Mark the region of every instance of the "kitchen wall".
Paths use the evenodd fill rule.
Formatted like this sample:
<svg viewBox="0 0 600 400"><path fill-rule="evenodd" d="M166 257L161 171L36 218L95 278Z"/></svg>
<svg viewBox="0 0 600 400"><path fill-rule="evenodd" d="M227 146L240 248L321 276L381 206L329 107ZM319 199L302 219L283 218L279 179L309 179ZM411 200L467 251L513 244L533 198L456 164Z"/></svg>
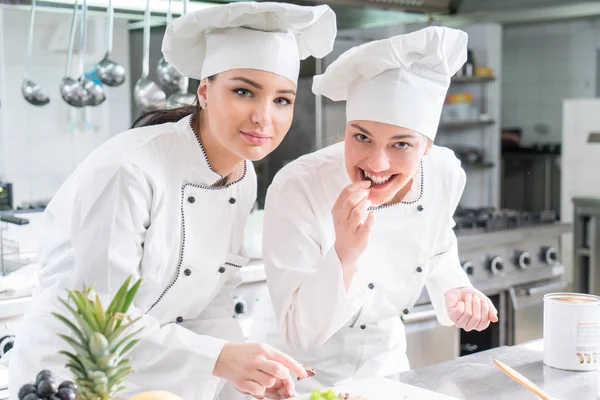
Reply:
<svg viewBox="0 0 600 400"><path fill-rule="evenodd" d="M598 66L597 61L600 44L600 19L555 22L530 25L506 26L503 32L503 44L502 121L503 128L522 127L522 140L526 146L537 142L546 143L556 143L561 141L562 107L563 98L584 97L595 97L596 93Z"/></svg>
<svg viewBox="0 0 600 400"><path fill-rule="evenodd" d="M59 83L65 73L66 53L71 13L36 12L31 78L45 89L51 98L51 103L42 107L36 107L26 102L21 95L21 82L23 77L28 33L29 12L7 8L0 8L0 179L14 183L14 204L50 199L73 170L93 149L113 135L128 128L131 122L130 107L131 97L128 83L116 88L106 88L107 100L100 106L81 110L70 107L60 98ZM88 71L103 57L106 50L104 16L92 16L89 25L85 66ZM129 48L127 21L115 20L113 59L124 65L129 80ZM75 75L78 59L77 54L73 60Z"/></svg>

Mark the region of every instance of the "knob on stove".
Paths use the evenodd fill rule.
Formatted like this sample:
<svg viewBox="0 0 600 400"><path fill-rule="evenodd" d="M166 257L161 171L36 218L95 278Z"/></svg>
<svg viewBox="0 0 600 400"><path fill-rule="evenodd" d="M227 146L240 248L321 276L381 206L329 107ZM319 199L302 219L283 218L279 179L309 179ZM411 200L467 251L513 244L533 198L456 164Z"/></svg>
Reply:
<svg viewBox="0 0 600 400"><path fill-rule="evenodd" d="M461 264L461 265L466 274L470 276L473 275L474 271L474 263L470 261L466 261Z"/></svg>
<svg viewBox="0 0 600 400"><path fill-rule="evenodd" d="M493 256L495 257L490 257L488 260L488 267L493 274L497 274L503 271L504 267L504 259L500 256Z"/></svg>
<svg viewBox="0 0 600 400"><path fill-rule="evenodd" d="M516 253L515 257L515 261L514 261L517 266L522 269L526 269L531 265L532 259L531 255L529 252L525 251L520 251Z"/></svg>
<svg viewBox="0 0 600 400"><path fill-rule="evenodd" d="M541 252L541 260L546 263L550 265L556 264L558 261L558 252L556 248L550 246L548 247L542 247Z"/></svg>
<svg viewBox="0 0 600 400"><path fill-rule="evenodd" d="M0 358L6 354L13 346L14 344L15 336L11 335L10 335L0 338Z"/></svg>

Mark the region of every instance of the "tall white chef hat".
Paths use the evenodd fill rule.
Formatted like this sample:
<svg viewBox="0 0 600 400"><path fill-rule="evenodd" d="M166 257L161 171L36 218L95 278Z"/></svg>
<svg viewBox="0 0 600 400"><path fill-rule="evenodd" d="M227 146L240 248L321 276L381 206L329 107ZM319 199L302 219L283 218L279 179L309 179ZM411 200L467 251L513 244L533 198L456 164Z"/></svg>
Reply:
<svg viewBox="0 0 600 400"><path fill-rule="evenodd" d="M315 77L313 83L313 92L318 95L323 95L335 101L346 101L346 121L364 120L380 122L408 128L434 140L439 123L442 109L451 78L466 61L468 34L459 30L442 27L428 27L418 31L364 44L353 48L344 53L328 67L324 74Z"/></svg>
<svg viewBox="0 0 600 400"><path fill-rule="evenodd" d="M166 30L162 45L162 51L166 60L185 76L200 80L218 73L237 68L262 70L275 73L297 83L301 60L311 56L322 58L330 52L337 32L335 15L329 6L300 6L283 3L263 2L241 2L216 6L194 12L173 20Z"/></svg>

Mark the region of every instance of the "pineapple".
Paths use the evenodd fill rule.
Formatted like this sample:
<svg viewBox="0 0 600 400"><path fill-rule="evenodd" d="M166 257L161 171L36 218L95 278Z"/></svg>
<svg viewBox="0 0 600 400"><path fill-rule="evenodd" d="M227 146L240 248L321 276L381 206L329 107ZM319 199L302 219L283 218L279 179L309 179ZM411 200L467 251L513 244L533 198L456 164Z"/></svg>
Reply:
<svg viewBox="0 0 600 400"><path fill-rule="evenodd" d="M98 296L91 287L84 287L82 291L68 290L68 299L72 301L74 306L64 299L59 299L69 312L69 317L54 313L52 314L66 325L73 333L72 337L65 335L58 335L72 347L73 352L65 351L60 351L68 360L66 365L73 375L78 386L77 393L77 398L81 400L109 400L114 398L118 392L125 388L122 385L128 375L132 372L131 359L127 357L129 353L139 341L137 337L142 329L133 331L132 327L139 318L131 319L126 313L132 303L141 283L140 279L129 289L131 278L130 276L120 288L105 311Z"/></svg>

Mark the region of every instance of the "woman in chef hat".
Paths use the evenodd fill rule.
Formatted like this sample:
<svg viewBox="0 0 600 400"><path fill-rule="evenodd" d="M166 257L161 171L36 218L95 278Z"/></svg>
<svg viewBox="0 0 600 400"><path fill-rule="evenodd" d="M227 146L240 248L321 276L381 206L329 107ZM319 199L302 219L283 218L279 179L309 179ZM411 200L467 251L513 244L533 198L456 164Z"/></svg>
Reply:
<svg viewBox="0 0 600 400"><path fill-rule="evenodd" d="M57 298L66 296L66 289L78 289L91 284L106 304L130 274L143 281L132 308L133 315L141 315L142 339L131 354L135 372L128 377L123 395L155 389L167 390L187 400L221 398L241 392L260 397L290 396L295 392L289 372L304 378L307 372L292 358L263 344L243 344L243 334L233 315L232 291L240 281L239 271L249 260L243 256L242 241L244 226L256 196L256 177L250 161L263 158L278 146L291 126L300 61L308 56L323 57L331 51L336 32L335 15L328 6L304 7L282 3L246 3L215 6L175 19L167 29L162 46L165 59L186 76L202 80L197 92L200 109L186 108L151 113L141 120L146 126L121 133L95 150L74 172L56 194L45 212L40 254L40 289L25 317L10 362L10 399L16 398L20 386L31 381L41 369L50 369L61 378L70 378L64 366L67 360L57 352L68 345L56 334L68 332L50 313L58 308Z"/></svg>
<svg viewBox="0 0 600 400"><path fill-rule="evenodd" d="M313 92L336 101L346 101L345 141L299 158L279 171L268 191L265 209L263 250L268 283L283 340L297 360L316 369L316 376L301 383L301 389L332 386L367 377L391 377L409 368L404 327L400 317L408 313L426 287L439 321L443 325L455 325L466 330L482 330L497 320L495 307L485 295L473 288L459 261L456 238L453 232L453 214L464 189L466 178L459 161L449 149L433 146L442 108L451 77L466 61L467 35L462 31L439 27L429 27L419 31L365 44L349 50L332 63L323 75L314 78Z"/></svg>

